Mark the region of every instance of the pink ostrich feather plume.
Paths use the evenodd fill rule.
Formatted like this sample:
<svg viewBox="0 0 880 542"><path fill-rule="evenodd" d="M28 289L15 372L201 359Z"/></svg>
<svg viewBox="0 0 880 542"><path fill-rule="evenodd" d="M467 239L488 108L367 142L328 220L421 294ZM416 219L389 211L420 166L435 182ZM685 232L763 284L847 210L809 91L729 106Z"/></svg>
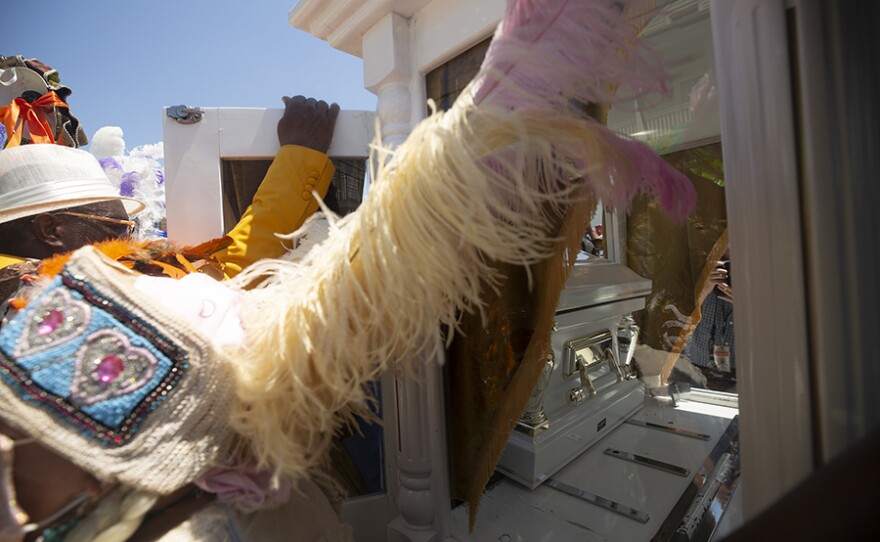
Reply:
<svg viewBox="0 0 880 542"><path fill-rule="evenodd" d="M482 106L498 106L513 110L546 109L548 105L573 116L584 117L584 106L590 103L608 105L630 101L639 96L667 91L665 77L659 57L644 45L638 34L655 9L656 1L636 0L625 2L606 0L514 0L509 2L502 22L497 30L473 87L474 102ZM652 194L658 198L666 211L681 221L695 205L696 197L689 181L642 143L614 133L598 122L593 122L598 145L591 146L595 152L609 153L614 159L589 154L571 158L584 167L584 173L595 191L610 206L626 209L634 196L640 193Z"/></svg>

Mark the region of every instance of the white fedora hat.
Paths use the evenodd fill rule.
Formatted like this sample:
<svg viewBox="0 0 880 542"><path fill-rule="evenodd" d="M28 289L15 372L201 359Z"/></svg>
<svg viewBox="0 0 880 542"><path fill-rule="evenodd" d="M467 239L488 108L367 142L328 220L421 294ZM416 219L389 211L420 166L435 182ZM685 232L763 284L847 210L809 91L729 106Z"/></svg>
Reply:
<svg viewBox="0 0 880 542"><path fill-rule="evenodd" d="M60 145L48 144L29 144L0 151L0 223L51 211L93 203L117 200L122 202L128 215L133 215L141 211L145 205L141 200L120 196L95 157L88 152Z"/></svg>

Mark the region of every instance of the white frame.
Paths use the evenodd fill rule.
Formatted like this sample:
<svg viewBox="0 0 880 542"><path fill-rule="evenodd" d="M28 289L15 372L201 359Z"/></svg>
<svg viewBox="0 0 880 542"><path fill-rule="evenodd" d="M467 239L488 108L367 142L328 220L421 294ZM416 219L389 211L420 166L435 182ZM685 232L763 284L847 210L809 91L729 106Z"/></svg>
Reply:
<svg viewBox="0 0 880 542"><path fill-rule="evenodd" d="M737 276L735 321L738 365L741 444L744 516L747 521L813 472L813 439L810 370L799 181L787 38L785 4L780 0L712 0L711 14L722 120L722 135L733 274Z"/></svg>
<svg viewBox="0 0 880 542"><path fill-rule="evenodd" d="M223 212L223 195L221 178L221 158L272 158L280 148L277 136L277 124L283 113L283 109L237 108L204 108L201 121L194 124L180 124L165 114L163 123L164 137L167 227L170 240L184 244L196 244L224 235ZM354 111L342 110L338 118L328 155L335 158L369 157L369 144L374 136L375 113L367 111Z"/></svg>
<svg viewBox="0 0 880 542"><path fill-rule="evenodd" d="M863 91L867 85L877 85L877 73L862 74L851 55L854 47L862 49L868 42L858 27L849 30L859 16L849 3L830 3L819 0L791 0L797 32L798 67L801 116L800 130L805 239L807 243L808 286L814 395L815 463L827 462L876 428L880 422L880 397L875 390L880 374L876 350L877 308L880 291L874 279L878 252L865 248L876 244L880 223L876 210L876 165L864 157L876 153L876 137L865 136L865 126L876 126L875 96Z"/></svg>

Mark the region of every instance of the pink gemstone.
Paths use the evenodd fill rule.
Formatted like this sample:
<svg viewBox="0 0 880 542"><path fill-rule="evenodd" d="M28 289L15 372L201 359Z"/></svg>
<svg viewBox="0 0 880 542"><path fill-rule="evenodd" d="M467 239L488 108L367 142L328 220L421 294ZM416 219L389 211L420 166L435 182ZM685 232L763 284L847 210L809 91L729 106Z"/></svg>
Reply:
<svg viewBox="0 0 880 542"><path fill-rule="evenodd" d="M109 355L104 357L97 363L97 367L93 374L98 381L105 384L113 381L122 373L125 367L123 360L119 357L115 355Z"/></svg>
<svg viewBox="0 0 880 542"><path fill-rule="evenodd" d="M48 311L41 321L37 330L39 335L46 335L51 333L57 329L63 322L64 315L62 310L57 309L53 309Z"/></svg>

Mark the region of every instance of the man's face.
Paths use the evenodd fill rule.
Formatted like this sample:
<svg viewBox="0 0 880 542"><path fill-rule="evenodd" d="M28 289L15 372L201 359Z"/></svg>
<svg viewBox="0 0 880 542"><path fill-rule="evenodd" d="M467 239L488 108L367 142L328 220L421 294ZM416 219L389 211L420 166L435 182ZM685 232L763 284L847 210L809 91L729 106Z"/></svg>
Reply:
<svg viewBox="0 0 880 542"><path fill-rule="evenodd" d="M109 201L80 206L62 211L57 211L52 213L58 220L59 237L64 245L64 251L71 251L89 244L119 238L127 238L131 232L130 221L122 203L118 201Z"/></svg>
<svg viewBox="0 0 880 542"><path fill-rule="evenodd" d="M41 213L0 224L0 252L27 258L43 259L58 254L72 251L86 245L118 238L129 238L134 224L129 218L121 201L114 200Z"/></svg>

